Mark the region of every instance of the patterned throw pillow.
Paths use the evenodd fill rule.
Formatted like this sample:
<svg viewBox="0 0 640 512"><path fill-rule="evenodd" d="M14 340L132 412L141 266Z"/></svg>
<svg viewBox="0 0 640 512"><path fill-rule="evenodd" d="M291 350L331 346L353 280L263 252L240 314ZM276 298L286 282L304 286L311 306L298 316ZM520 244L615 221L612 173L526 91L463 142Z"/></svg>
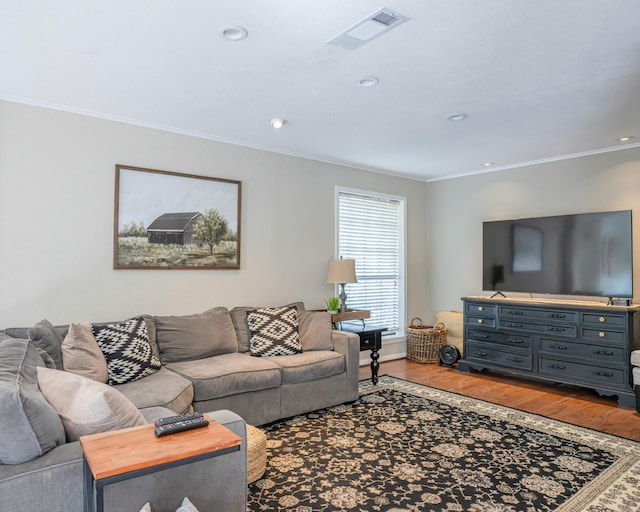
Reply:
<svg viewBox="0 0 640 512"><path fill-rule="evenodd" d="M109 385L122 384L134 381L158 371L161 367L161 362L153 352L149 341L146 323L142 317L136 317L120 323L92 326L93 333L107 361L108 381Z"/></svg>
<svg viewBox="0 0 640 512"><path fill-rule="evenodd" d="M298 313L296 307L282 307L278 308L265 308L247 312L247 321L250 333L250 355L257 357L291 355L302 352L301 344L298 329Z"/></svg>

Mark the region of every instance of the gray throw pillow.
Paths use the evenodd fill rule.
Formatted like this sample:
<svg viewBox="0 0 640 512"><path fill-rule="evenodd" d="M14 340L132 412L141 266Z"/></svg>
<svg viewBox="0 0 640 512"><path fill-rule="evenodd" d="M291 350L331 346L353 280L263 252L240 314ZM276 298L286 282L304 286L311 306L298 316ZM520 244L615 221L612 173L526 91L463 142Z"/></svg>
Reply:
<svg viewBox="0 0 640 512"><path fill-rule="evenodd" d="M239 306L234 308L230 311L238 342L238 352L244 353L249 352L249 342L250 334L246 316L248 312L264 308L260 306L245 307L247 306ZM300 312L305 311L305 306L303 302L299 301L281 307L291 306L296 308Z"/></svg>
<svg viewBox="0 0 640 512"><path fill-rule="evenodd" d="M6 339L0 343L0 416L2 423L0 430L0 464L18 464L37 458L57 446L65 443L65 435L62 423L56 412L48 403L38 388L37 379L37 368L45 366L36 348L25 340L19 339Z"/></svg>
<svg viewBox="0 0 640 512"><path fill-rule="evenodd" d="M48 320L44 319L27 330L29 340L49 354L55 363L56 368L60 370L64 369L61 350L61 347L64 337Z"/></svg>
<svg viewBox="0 0 640 512"><path fill-rule="evenodd" d="M181 316L155 316L156 333L161 359L164 364L175 362L194 360L227 353L237 352L238 344L232 321L228 309L224 307L217 307L200 314Z"/></svg>

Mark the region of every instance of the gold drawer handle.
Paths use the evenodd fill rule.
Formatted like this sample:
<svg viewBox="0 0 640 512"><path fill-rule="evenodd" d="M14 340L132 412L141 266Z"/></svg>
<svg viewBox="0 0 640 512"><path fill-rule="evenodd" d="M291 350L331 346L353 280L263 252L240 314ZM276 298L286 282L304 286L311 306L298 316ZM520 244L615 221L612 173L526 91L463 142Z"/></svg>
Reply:
<svg viewBox="0 0 640 512"><path fill-rule="evenodd" d="M484 310L483 306L479 306L478 309L478 311L482 311Z"/></svg>
<svg viewBox="0 0 640 512"><path fill-rule="evenodd" d="M482 324L483 322L483 320L482 319L478 319L477 322L477 323Z"/></svg>
<svg viewBox="0 0 640 512"><path fill-rule="evenodd" d="M604 323L606 321L605 317L599 317L599 321L600 323Z"/></svg>
<svg viewBox="0 0 640 512"><path fill-rule="evenodd" d="M601 331L599 333L599 337L604 338L606 335L606 333Z"/></svg>

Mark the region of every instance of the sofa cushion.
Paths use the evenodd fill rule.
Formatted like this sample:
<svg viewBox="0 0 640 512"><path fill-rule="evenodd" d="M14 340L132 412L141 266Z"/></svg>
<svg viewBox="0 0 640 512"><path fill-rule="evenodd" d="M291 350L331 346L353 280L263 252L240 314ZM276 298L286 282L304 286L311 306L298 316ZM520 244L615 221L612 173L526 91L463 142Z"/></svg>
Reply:
<svg viewBox="0 0 640 512"><path fill-rule="evenodd" d="M345 370L345 359L343 355L339 353L331 351L311 351L293 356L280 356L271 358L267 358L282 368L282 384L293 384L315 380L343 373Z"/></svg>
<svg viewBox="0 0 640 512"><path fill-rule="evenodd" d="M299 332L303 351L318 350L333 350L332 329L331 316L328 312L312 311L303 311L298 313L299 327Z"/></svg>
<svg viewBox="0 0 640 512"><path fill-rule="evenodd" d="M108 385L68 372L38 367L37 372L39 385L43 395L56 411L61 419L69 441L78 440L80 436L104 432L146 424L145 419L132 402L114 388Z"/></svg>
<svg viewBox="0 0 640 512"><path fill-rule="evenodd" d="M296 307L286 306L279 308L265 308L247 312L247 322L250 332L250 355L259 357L270 356L292 355L302 352L298 328L298 313Z"/></svg>
<svg viewBox="0 0 640 512"><path fill-rule="evenodd" d="M636 350L631 352L630 359L631 365L635 367L640 367L640 350Z"/></svg>
<svg viewBox="0 0 640 512"><path fill-rule="evenodd" d="M90 323L83 323L81 324L71 324L61 346L63 363L65 370L91 379L99 382L106 383L108 378L107 362L92 332L92 327Z"/></svg>
<svg viewBox="0 0 640 512"><path fill-rule="evenodd" d="M230 311L238 342L238 351L244 353L249 351L249 341L250 335L246 317L247 312L263 308L260 306L254 306L250 307L244 306L239 307L235 307ZM304 311L305 307L303 302L294 302L285 306L294 306L299 312Z"/></svg>
<svg viewBox="0 0 640 512"><path fill-rule="evenodd" d="M632 370L632 374L633 378L634 386L640 386L640 367L633 367Z"/></svg>
<svg viewBox="0 0 640 512"><path fill-rule="evenodd" d="M131 382L158 371L161 366L160 360L153 352L149 342L147 325L142 317L135 317L120 323L101 325L93 325L92 329L97 342L107 361L108 375L108 383L112 385Z"/></svg>
<svg viewBox="0 0 640 512"><path fill-rule="evenodd" d="M56 368L62 370L63 366L61 347L64 338L60 331L53 326L48 320L44 319L33 326L27 329L28 339L34 343L38 347L47 352L51 357L55 363Z"/></svg>
<svg viewBox="0 0 640 512"><path fill-rule="evenodd" d="M199 314L180 316L154 316L156 327L156 335L161 358L163 363L168 363L198 359L237 351L238 347L237 339L229 311L226 307L216 307Z"/></svg>
<svg viewBox="0 0 640 512"><path fill-rule="evenodd" d="M37 377L37 367L44 367L44 363L37 351L27 340L10 338L0 342L0 416L2 423L0 430L0 464L19 464L37 458L57 446L65 443L65 435L63 426L56 412L45 399L38 388Z"/></svg>
<svg viewBox="0 0 640 512"><path fill-rule="evenodd" d="M167 368L180 374L192 381L194 389L194 401L203 401L236 394L280 387L281 381L281 371L280 367L268 359L252 357L248 354L230 353L193 361L172 363L168 364Z"/></svg>
<svg viewBox="0 0 640 512"><path fill-rule="evenodd" d="M160 370L144 378L129 383L113 386L129 399L139 409L143 409L156 406L166 407L178 413L183 413L188 411L193 400L194 392L191 381L163 367Z"/></svg>

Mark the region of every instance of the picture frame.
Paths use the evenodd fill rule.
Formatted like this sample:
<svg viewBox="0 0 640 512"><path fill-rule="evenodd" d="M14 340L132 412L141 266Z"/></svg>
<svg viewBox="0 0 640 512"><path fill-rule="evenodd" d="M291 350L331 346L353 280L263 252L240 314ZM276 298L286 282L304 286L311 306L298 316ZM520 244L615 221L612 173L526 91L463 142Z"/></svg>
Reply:
<svg viewBox="0 0 640 512"><path fill-rule="evenodd" d="M115 165L115 188L113 262L113 269L213 270L240 269L241 196L241 181L122 165Z"/></svg>

